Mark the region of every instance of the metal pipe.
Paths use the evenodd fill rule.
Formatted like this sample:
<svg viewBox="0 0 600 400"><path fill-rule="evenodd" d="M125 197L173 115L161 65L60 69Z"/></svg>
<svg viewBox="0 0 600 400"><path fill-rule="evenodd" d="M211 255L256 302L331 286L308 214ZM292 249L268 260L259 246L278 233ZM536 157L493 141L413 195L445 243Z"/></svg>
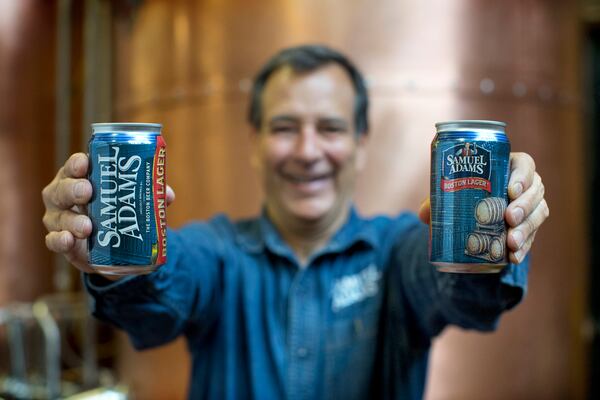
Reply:
<svg viewBox="0 0 600 400"><path fill-rule="evenodd" d="M34 302L33 309L33 314L43 332L45 343L46 392L49 399L60 398L61 387L60 353L61 351L60 332L56 322L50 313L47 304L42 301Z"/></svg>

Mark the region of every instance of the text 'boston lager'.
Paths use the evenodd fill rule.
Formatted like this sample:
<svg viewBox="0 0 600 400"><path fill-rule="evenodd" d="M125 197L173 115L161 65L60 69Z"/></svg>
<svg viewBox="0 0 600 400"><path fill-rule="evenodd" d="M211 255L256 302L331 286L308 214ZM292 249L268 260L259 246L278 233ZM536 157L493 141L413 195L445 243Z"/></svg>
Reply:
<svg viewBox="0 0 600 400"><path fill-rule="evenodd" d="M92 123L92 136L89 143L90 172L89 177L93 190L92 198L87 210L93 225L92 233L88 240L88 256L90 265L98 272L119 275L143 274L151 272L166 262L166 145L162 136L160 124L134 123Z"/></svg>
<svg viewBox="0 0 600 400"><path fill-rule="evenodd" d="M505 132L505 123L493 121L474 120L444 122L436 124L437 132L431 146L431 223L430 260L440 271L470 273L499 272L508 262L506 243L506 227L504 216L508 201L508 188L510 144Z"/></svg>

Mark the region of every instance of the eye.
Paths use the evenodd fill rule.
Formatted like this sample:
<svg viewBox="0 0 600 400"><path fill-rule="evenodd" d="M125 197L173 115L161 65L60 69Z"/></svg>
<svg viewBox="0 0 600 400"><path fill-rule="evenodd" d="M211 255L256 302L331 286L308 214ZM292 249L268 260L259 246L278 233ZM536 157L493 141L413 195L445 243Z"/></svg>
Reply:
<svg viewBox="0 0 600 400"><path fill-rule="evenodd" d="M345 127L343 126L337 125L327 124L322 126L321 126L319 130L324 133L327 134L342 134L346 132L347 131Z"/></svg>
<svg viewBox="0 0 600 400"><path fill-rule="evenodd" d="M297 130L295 126L293 125L286 124L282 124L280 125L275 125L271 126L271 132L276 134L283 133L293 133Z"/></svg>

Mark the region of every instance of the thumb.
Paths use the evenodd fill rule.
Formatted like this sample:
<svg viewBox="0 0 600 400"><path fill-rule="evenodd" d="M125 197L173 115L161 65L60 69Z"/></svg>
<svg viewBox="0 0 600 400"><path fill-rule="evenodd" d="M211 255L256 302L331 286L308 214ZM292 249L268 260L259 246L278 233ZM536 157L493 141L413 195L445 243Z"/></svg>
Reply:
<svg viewBox="0 0 600 400"><path fill-rule="evenodd" d="M428 198L422 202L418 211L418 216L420 220L426 224L430 224L430 199Z"/></svg>
<svg viewBox="0 0 600 400"><path fill-rule="evenodd" d="M171 205L175 200L175 193L173 189L168 185L167 184L166 197L167 205Z"/></svg>

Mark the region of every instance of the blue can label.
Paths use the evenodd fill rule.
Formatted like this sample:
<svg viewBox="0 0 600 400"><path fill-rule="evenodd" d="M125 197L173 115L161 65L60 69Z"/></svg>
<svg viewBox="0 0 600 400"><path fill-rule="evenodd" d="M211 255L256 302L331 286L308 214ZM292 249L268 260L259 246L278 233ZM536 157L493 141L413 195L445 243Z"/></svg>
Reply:
<svg viewBox="0 0 600 400"><path fill-rule="evenodd" d="M507 192L509 169L510 144L503 134L503 140L477 140L479 136L475 133L461 132L460 134L440 135L432 142L431 206L431 233L430 250L431 262L439 266L449 266L456 264L503 265L507 263L505 213L508 202ZM454 266L455 272L475 272L467 267L463 269Z"/></svg>
<svg viewBox="0 0 600 400"><path fill-rule="evenodd" d="M87 209L93 224L93 231L88 241L89 261L91 265L108 266L150 266L164 263L166 256L166 226L165 215L166 203L165 164L165 147L161 137L145 143L120 143L116 141L91 141L90 146L90 179L93 189L93 197Z"/></svg>

